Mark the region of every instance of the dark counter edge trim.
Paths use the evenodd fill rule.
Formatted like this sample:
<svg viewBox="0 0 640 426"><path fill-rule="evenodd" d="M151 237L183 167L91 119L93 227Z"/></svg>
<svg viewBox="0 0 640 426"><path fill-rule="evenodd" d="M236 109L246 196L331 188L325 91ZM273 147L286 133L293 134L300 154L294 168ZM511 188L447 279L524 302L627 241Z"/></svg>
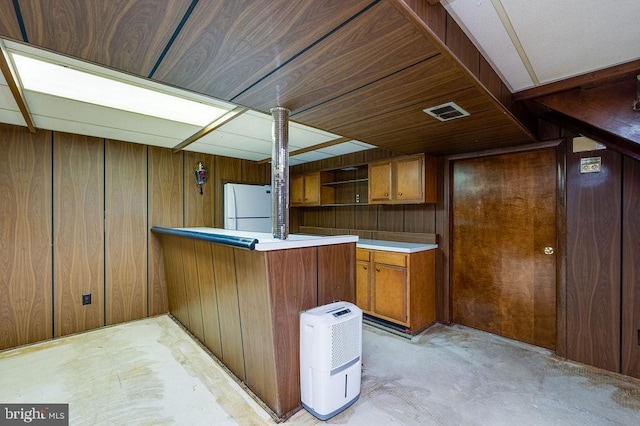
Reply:
<svg viewBox="0 0 640 426"><path fill-rule="evenodd" d="M225 245L251 250L255 250L255 246L259 241L256 239L217 234L205 233L191 231L187 231L178 229L153 226L151 229L152 232L157 233L189 238Z"/></svg>

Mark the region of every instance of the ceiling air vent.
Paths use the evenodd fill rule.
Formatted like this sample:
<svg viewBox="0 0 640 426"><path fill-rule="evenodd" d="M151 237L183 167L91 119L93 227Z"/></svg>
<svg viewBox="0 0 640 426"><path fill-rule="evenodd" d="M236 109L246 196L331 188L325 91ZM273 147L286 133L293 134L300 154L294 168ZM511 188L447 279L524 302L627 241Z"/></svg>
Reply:
<svg viewBox="0 0 640 426"><path fill-rule="evenodd" d="M469 113L453 102L449 102L437 106L425 109L423 111L441 121L447 121L466 116L470 115Z"/></svg>

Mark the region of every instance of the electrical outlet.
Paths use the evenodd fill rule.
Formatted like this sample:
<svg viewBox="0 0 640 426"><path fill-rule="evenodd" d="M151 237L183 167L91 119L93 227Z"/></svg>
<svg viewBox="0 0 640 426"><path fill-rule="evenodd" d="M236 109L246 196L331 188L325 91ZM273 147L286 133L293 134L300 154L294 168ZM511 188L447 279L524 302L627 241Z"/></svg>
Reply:
<svg viewBox="0 0 640 426"><path fill-rule="evenodd" d="M82 295L82 304L85 305L91 304L91 293L87 293Z"/></svg>

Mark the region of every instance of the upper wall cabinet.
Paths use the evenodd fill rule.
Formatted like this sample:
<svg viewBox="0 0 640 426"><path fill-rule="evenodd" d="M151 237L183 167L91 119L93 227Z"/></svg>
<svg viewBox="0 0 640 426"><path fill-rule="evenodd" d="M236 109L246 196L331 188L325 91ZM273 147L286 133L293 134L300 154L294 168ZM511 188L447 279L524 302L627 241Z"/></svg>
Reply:
<svg viewBox="0 0 640 426"><path fill-rule="evenodd" d="M369 164L368 176L369 180L368 193L368 204L403 204L436 203L436 158L421 154L395 158Z"/></svg>
<svg viewBox="0 0 640 426"><path fill-rule="evenodd" d="M354 166L337 169L306 173L301 175L292 175L290 179L290 205L294 207L315 206L337 206L367 204L367 180L368 166L364 165Z"/></svg>
<svg viewBox="0 0 640 426"><path fill-rule="evenodd" d="M301 175L292 176L290 180L290 202L291 206L316 206L320 205L320 172L314 172Z"/></svg>

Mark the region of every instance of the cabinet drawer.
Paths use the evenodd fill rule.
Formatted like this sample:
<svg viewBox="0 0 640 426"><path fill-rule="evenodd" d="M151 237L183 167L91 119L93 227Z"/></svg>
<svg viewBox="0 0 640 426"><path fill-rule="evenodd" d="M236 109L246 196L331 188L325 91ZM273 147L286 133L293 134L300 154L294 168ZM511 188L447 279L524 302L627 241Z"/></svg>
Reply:
<svg viewBox="0 0 640 426"><path fill-rule="evenodd" d="M381 251L377 251L373 253L373 261L376 263L380 263L392 265L405 267L407 264L406 260L407 256L406 254L390 252Z"/></svg>
<svg viewBox="0 0 640 426"><path fill-rule="evenodd" d="M367 263L370 259L370 251L365 249L358 249L357 247L356 252L356 260L367 261Z"/></svg>

